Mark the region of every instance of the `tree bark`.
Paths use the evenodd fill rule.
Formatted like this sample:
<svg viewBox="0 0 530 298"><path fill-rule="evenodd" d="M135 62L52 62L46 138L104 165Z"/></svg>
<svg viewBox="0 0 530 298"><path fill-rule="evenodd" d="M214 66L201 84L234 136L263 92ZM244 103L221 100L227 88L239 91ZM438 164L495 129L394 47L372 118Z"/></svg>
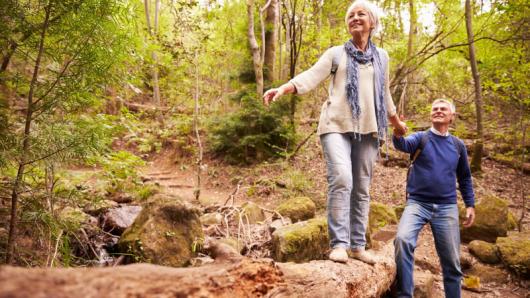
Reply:
<svg viewBox="0 0 530 298"><path fill-rule="evenodd" d="M481 163L483 152L483 129L482 116L483 112L482 93L481 83L476 60L474 42L474 38L472 26L472 13L470 0L465 0L465 14L467 35L469 46L469 56L474 84L477 128L477 138L475 141L472 159L471 162L471 172L481 172Z"/></svg>
<svg viewBox="0 0 530 298"><path fill-rule="evenodd" d="M194 100L195 104L194 113L194 119L193 123L196 139L198 150L198 155L196 163L197 165L197 175L196 186L194 192L195 200L199 201L201 190L201 174L203 154L203 149L200 136L199 129L199 67L198 50L195 50L195 68L196 76Z"/></svg>
<svg viewBox="0 0 530 298"><path fill-rule="evenodd" d="M247 8L248 26L247 35L253 60L253 64L256 82L256 91L259 98L263 97L263 65L262 63L260 49L255 36L254 29L254 0L247 0Z"/></svg>
<svg viewBox="0 0 530 298"><path fill-rule="evenodd" d="M279 21L279 9L278 0L271 0L266 12L267 13L265 23L265 39L264 43L265 47L264 64L264 79L266 83L272 83L276 78L275 73L275 69L276 55L278 35Z"/></svg>
<svg viewBox="0 0 530 298"><path fill-rule="evenodd" d="M0 286L5 297L35 297L37 294L44 297L149 297L154 295L158 297L303 297L307 298L318 297L381 297L389 288L395 278L396 268L393 258L393 244L391 240L378 253L380 260L374 267L352 259L345 264L324 260L311 261L310 263L277 263L267 259L252 259L231 254L226 257L216 257L215 262L201 267L175 268L146 264L137 264L125 266L101 268L52 269L31 269L6 266L0 268Z"/></svg>
<svg viewBox="0 0 530 298"><path fill-rule="evenodd" d="M151 56L153 61L153 65L151 67L151 72L153 88L153 100L154 104L158 107L161 105L159 83L158 76L158 58L157 54L155 50L152 50ZM155 0L154 24L151 27L151 19L149 9L149 0L144 0L144 4L145 12L147 27L149 35L152 39L156 39L158 32L157 33L158 27L158 23L160 4L160 0Z"/></svg>
<svg viewBox="0 0 530 298"><path fill-rule="evenodd" d="M45 19L43 25L39 43L39 51L35 63L27 101L27 107L22 147L17 174L13 185L11 197L11 211L9 231L6 254L6 264L12 264L14 252L14 245L16 241L17 233L17 223L16 225L17 217L18 191L19 187L23 182L26 163L29 157L29 149L31 144L30 137L33 112L34 106L33 99L37 83L37 79L44 50L44 43L46 32L48 28L52 3L50 0L45 9Z"/></svg>

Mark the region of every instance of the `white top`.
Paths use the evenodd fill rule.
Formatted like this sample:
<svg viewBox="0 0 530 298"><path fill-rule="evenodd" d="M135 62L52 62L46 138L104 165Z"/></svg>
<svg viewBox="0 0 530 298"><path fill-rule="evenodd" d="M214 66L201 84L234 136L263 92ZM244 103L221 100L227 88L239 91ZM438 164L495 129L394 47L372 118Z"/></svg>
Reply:
<svg viewBox="0 0 530 298"><path fill-rule="evenodd" d="M430 128L430 129L432 133L436 134L437 135L446 137L449 136L449 131L447 131L444 133L442 133L433 127Z"/></svg>
<svg viewBox="0 0 530 298"><path fill-rule="evenodd" d="M328 95L328 99L322 105L318 130L319 135L334 132L341 133L354 132L364 134L373 133L377 133L377 121L374 100L375 96L374 69L371 63L363 65L359 63L359 103L361 111L358 121L353 119L351 108L347 100L345 85L346 85L347 54L343 50L335 77L334 82L330 82ZM290 81L296 88L298 94L303 94L308 92L318 86L318 84L330 76L335 46L327 50L312 67L298 75ZM392 116L396 114L396 109L391 96L389 86L389 72L388 63L384 65L385 73L385 101L388 117ZM388 55L385 51L380 49L379 53L385 55L383 61L388 61Z"/></svg>

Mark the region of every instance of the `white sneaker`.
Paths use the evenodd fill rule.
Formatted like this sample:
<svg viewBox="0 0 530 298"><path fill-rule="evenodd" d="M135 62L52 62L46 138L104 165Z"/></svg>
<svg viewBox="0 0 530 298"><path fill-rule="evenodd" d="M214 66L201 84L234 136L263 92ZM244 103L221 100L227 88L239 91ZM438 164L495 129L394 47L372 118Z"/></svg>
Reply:
<svg viewBox="0 0 530 298"><path fill-rule="evenodd" d="M377 257L374 256L370 253L362 249L360 250L352 250L351 253L352 258L356 259L368 264L373 265L376 263L377 263Z"/></svg>
<svg viewBox="0 0 530 298"><path fill-rule="evenodd" d="M329 255L329 259L335 262L346 263L348 259L348 255L346 249L345 249L341 247L337 247L333 249L332 250Z"/></svg>

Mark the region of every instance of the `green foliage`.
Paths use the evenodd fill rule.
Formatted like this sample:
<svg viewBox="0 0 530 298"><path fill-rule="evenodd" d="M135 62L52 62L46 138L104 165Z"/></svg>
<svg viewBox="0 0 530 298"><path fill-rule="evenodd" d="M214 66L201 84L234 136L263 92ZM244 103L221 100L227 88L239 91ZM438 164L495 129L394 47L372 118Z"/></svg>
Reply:
<svg viewBox="0 0 530 298"><path fill-rule="evenodd" d="M103 174L110 182L110 186L108 190L111 194L119 192L127 191L140 183L137 168L146 164L142 159L131 153L126 151L116 151L118 152L113 152L106 156L100 158L99 162L104 170Z"/></svg>
<svg viewBox="0 0 530 298"><path fill-rule="evenodd" d="M249 163L258 162L271 157L278 157L283 155L287 150L293 146L294 138L292 131L288 125L286 103L281 101L274 104L269 108L265 107L253 92L243 92L239 95L241 108L237 111L224 117L220 117L214 120L211 126L212 133L210 138L212 150L219 155L221 155L228 161L234 163Z"/></svg>

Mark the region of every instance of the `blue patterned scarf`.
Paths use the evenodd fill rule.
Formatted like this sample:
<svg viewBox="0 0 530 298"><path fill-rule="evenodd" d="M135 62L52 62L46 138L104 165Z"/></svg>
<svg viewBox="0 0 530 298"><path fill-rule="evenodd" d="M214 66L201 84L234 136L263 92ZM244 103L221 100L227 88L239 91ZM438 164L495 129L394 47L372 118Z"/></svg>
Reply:
<svg viewBox="0 0 530 298"><path fill-rule="evenodd" d="M347 63L347 76L346 89L347 99L352 109L353 118L358 120L361 113L358 90L359 86L358 80L359 76L359 63L364 64L372 62L374 70L375 94L375 105L379 139L384 139L386 134L387 126L387 114L385 102L385 74L380 55L372 41L370 39L365 53L357 49L353 43L353 40L349 40L344 46L349 59Z"/></svg>

